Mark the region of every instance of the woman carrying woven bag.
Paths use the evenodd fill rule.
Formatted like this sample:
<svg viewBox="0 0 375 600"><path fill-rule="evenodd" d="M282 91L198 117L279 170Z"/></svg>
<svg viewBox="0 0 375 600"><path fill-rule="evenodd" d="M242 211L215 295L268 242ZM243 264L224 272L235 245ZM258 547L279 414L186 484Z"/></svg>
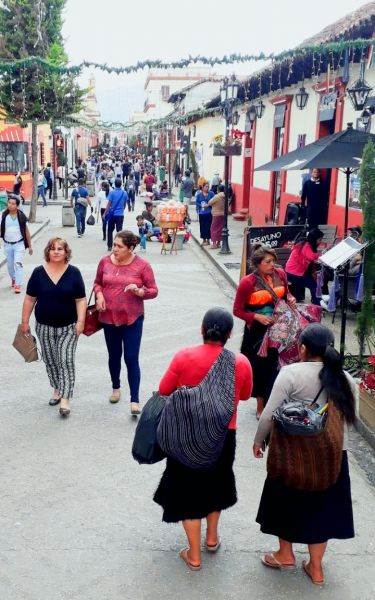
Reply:
<svg viewBox="0 0 375 600"><path fill-rule="evenodd" d="M302 567L313 583L319 585L325 584L322 562L329 538L348 539L354 537L352 505L347 453L347 425L355 422L356 384L349 374L343 371L341 358L333 347L334 335L328 328L315 322L305 328L298 339L301 362L283 367L276 380L269 400L262 414L254 440L253 453L256 458L262 458L264 443L271 432L271 438L269 454L273 458L267 463L268 474L264 487L256 520L261 526L261 532L279 537L279 549L264 556L261 562L266 566L278 569L295 567L296 563L292 543L308 544L310 557L309 562L303 561ZM316 411L322 411L328 404L328 415L325 427L330 429L332 452L321 452L319 463L305 488L297 483L296 471L303 466L303 452L306 452L306 464L309 459L307 446L302 435L301 444L289 445L291 455L287 461L291 469L285 468L283 477L275 478L273 464L282 455L283 433L273 435L272 415L276 409L289 402L302 402L307 408L315 399ZM342 445L341 461L339 455L336 473L332 458L335 454L337 442ZM335 418L338 434L332 433ZM296 485L289 485L293 479Z"/></svg>
<svg viewBox="0 0 375 600"><path fill-rule="evenodd" d="M180 557L192 571L196 571L201 569L201 519L206 518L207 524L205 547L208 552L215 552L219 549L218 524L221 511L236 504L237 498L233 467L235 453L236 415L239 400L247 400L251 394L252 384L252 374L250 364L247 358L240 354L236 354L234 368L234 399L233 410L221 452L216 462L207 468L192 468L168 455L166 468L154 496L154 501L163 507L163 521L170 523L182 521L188 540L188 546L180 552ZM192 387L197 386L204 380L221 355L224 347L231 334L233 326L233 319L229 312L222 308L211 308L204 316L201 329L203 345L183 349L175 355L159 386L159 394L167 396L184 386ZM197 439L202 432L197 431Z"/></svg>

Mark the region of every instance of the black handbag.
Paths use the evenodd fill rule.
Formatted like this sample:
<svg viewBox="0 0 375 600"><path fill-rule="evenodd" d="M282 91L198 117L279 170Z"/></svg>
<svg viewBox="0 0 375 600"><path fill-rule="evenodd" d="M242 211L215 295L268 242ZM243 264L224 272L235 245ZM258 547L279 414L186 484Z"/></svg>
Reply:
<svg viewBox="0 0 375 600"><path fill-rule="evenodd" d="M310 406L307 406L302 403L297 401L285 403L273 412L273 419L278 430L286 434L301 436L315 436L323 431L328 413L326 411L321 414L311 408L317 401L323 389L322 386Z"/></svg>
<svg viewBox="0 0 375 600"><path fill-rule="evenodd" d="M139 464L153 464L164 459L166 455L159 446L157 440L157 428L163 411L165 406L166 397L154 392L151 398L148 400L143 409L136 428L132 449L132 456Z"/></svg>
<svg viewBox="0 0 375 600"><path fill-rule="evenodd" d="M95 218L93 214L93 208L91 208L91 213L86 221L87 225L95 225Z"/></svg>

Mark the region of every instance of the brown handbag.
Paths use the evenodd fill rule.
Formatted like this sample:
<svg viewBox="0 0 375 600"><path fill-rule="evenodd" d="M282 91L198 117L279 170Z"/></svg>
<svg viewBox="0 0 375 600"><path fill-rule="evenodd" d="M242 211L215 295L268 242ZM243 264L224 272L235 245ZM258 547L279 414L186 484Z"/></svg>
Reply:
<svg viewBox="0 0 375 600"><path fill-rule="evenodd" d="M18 325L15 337L12 345L21 355L27 363L33 362L39 360L36 338L30 333L26 334L22 332L21 325Z"/></svg>
<svg viewBox="0 0 375 600"><path fill-rule="evenodd" d="M343 417L332 401L328 400L328 414L324 429L319 433L313 436L291 435L279 430L275 422L273 422L267 459L267 471L270 479L278 480L285 485L299 490L312 491L324 491L336 483L341 469L344 425Z"/></svg>
<svg viewBox="0 0 375 600"><path fill-rule="evenodd" d="M83 331L83 334L87 336L91 336L103 328L103 324L99 320L99 312L97 309L95 304L91 305L91 301L94 291L92 291L89 298L88 305L86 311L85 323Z"/></svg>

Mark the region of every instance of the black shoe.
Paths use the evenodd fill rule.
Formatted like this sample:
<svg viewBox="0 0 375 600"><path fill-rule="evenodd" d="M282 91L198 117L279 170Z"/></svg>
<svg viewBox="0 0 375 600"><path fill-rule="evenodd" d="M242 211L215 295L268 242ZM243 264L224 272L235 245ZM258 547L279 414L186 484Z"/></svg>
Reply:
<svg viewBox="0 0 375 600"><path fill-rule="evenodd" d="M57 398L53 398L53 396L49 401L49 405L51 406L55 406L60 403L61 399L61 397Z"/></svg>
<svg viewBox="0 0 375 600"><path fill-rule="evenodd" d="M61 417L66 417L70 415L70 409L68 408L61 408L60 406L59 412Z"/></svg>

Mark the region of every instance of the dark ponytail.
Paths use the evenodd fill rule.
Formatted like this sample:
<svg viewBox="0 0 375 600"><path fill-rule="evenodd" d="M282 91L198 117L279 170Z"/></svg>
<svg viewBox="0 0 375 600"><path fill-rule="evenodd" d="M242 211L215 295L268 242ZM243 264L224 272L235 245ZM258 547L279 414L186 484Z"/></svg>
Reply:
<svg viewBox="0 0 375 600"><path fill-rule="evenodd" d="M350 424L354 423L356 418L355 411L355 400L352 389L347 376L343 370L343 362L338 352L331 346L327 346L322 357L323 361L323 367L319 375L321 382L324 387L328 397L336 406L342 414L346 422Z"/></svg>
<svg viewBox="0 0 375 600"><path fill-rule="evenodd" d="M351 424L355 422L355 400L351 386L347 377L343 369L343 363L339 354L333 346L334 338L332 331L326 327L318 323L313 323L306 327L302 332L299 339L299 344L305 346L310 357L313 358L320 358L323 362L323 367L319 373L319 377L322 384L328 397L340 411L347 423Z"/></svg>

